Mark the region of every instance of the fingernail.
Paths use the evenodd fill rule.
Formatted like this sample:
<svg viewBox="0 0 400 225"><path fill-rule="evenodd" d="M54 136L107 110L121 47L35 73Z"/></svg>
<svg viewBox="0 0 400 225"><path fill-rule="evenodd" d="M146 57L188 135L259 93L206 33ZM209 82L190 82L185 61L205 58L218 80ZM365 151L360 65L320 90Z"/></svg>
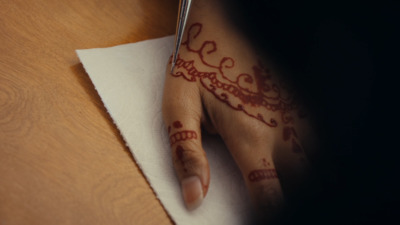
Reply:
<svg viewBox="0 0 400 225"><path fill-rule="evenodd" d="M203 198L203 190L202 185L200 180L198 176L193 176L183 180L181 184L182 186L182 192L184 201L188 210L193 210L196 208L201 205Z"/></svg>

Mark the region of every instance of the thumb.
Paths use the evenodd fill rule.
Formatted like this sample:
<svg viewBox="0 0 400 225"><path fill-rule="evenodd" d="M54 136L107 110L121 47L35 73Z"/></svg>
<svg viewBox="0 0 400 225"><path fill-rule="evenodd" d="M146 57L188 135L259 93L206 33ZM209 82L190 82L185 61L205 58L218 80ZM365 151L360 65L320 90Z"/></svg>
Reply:
<svg viewBox="0 0 400 225"><path fill-rule="evenodd" d="M192 83L188 83L172 77L167 77L164 89L163 106L163 116L166 127L168 127L169 138L173 161L177 176L181 184L181 190L186 207L190 210L197 208L201 203L207 192L210 180L208 160L202 147L200 122L201 114L201 104L200 95L194 90L198 90L196 86Z"/></svg>

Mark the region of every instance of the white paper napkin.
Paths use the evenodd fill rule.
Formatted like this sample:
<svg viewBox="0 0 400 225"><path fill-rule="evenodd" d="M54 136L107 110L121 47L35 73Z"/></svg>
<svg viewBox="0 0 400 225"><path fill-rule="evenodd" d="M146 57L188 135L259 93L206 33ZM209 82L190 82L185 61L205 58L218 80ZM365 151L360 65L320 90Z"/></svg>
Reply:
<svg viewBox="0 0 400 225"><path fill-rule="evenodd" d="M180 185L174 172L168 140L168 135L162 121L161 105L166 65L173 48L174 36L162 38L117 46L109 48L81 50L77 50L78 55L107 109L124 138L137 163L142 170L158 197L173 220L178 224L209 224L224 225L244 224L250 212L250 205L247 192L240 173L229 153L219 138L204 136L203 144L209 160L211 171L211 180L208 194L199 208L191 212L186 210L180 191Z"/></svg>

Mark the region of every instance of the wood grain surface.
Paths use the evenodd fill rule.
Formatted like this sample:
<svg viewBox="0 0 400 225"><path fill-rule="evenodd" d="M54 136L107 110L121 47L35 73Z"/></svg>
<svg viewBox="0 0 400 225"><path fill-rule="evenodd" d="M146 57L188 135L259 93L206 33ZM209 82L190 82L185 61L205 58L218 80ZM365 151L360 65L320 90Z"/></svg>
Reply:
<svg viewBox="0 0 400 225"><path fill-rule="evenodd" d="M138 168L102 103L91 82L75 54L75 49L80 49L111 46L174 34L178 4L178 0L60 0L56 1L48 0L0 0L0 225L21 224L173 224Z"/></svg>

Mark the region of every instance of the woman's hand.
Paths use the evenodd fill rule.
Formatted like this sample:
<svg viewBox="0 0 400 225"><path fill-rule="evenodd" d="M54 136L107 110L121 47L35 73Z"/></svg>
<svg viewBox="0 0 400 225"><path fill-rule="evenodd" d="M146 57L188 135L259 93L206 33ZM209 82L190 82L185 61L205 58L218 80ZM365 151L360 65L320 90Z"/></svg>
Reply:
<svg viewBox="0 0 400 225"><path fill-rule="evenodd" d="M201 125L210 133L217 134L221 136L241 171L253 201L258 209L268 209L267 217L273 217L284 205L286 193L294 192L305 179L307 172L307 159L305 151L310 129L293 91L290 86L268 62L225 18L218 5L207 1L196 2L193 5L175 67L171 73L171 59L167 70L166 81L164 89L163 110L164 121L168 129L175 168L181 184L184 201L189 209L195 209L206 195L210 180L210 173L207 159L201 143Z"/></svg>

